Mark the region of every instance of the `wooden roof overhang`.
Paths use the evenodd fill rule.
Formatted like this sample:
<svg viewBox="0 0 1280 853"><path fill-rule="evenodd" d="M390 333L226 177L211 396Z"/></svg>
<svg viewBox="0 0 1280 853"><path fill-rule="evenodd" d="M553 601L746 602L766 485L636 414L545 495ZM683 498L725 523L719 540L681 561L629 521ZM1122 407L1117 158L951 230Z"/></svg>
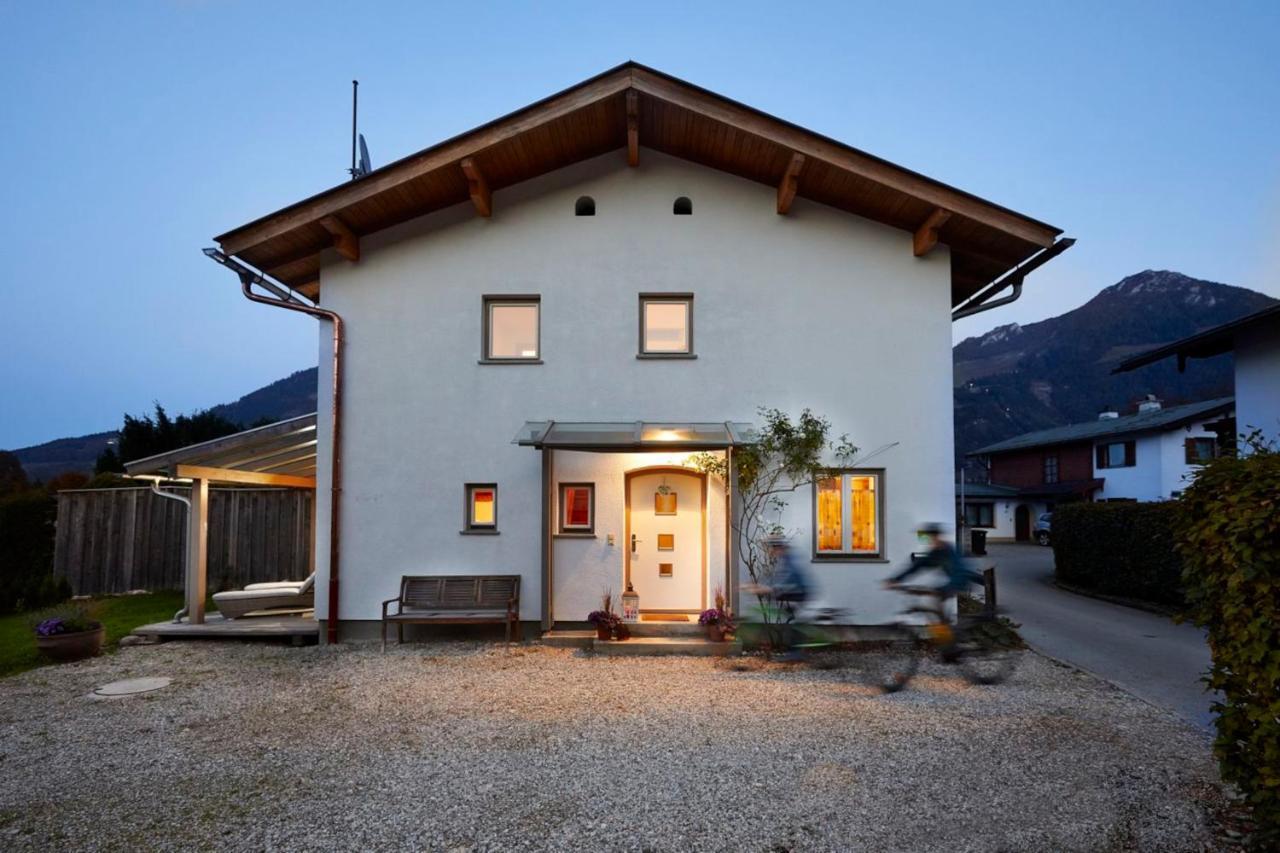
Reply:
<svg viewBox="0 0 1280 853"><path fill-rule="evenodd" d="M797 195L913 233L914 254L923 255L940 242L951 248L953 307L1054 242L1061 230L637 63L627 63L527 107L216 237L222 250L254 266L310 298L319 298L320 252L332 247L351 262L359 259L359 237L471 199L479 215L491 215L492 192L586 159L625 147L629 164L636 165L643 146L777 188L777 212L785 215Z"/></svg>

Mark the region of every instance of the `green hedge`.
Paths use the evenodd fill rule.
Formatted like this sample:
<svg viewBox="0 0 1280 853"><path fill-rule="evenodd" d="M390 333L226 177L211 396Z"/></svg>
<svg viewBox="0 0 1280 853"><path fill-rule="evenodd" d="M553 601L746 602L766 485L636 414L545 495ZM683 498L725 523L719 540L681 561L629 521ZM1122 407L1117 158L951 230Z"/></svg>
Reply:
<svg viewBox="0 0 1280 853"><path fill-rule="evenodd" d="M30 489L0 499L0 613L43 607L60 601L71 595L66 580L56 581L52 575L56 499L41 489Z"/></svg>
<svg viewBox="0 0 1280 853"><path fill-rule="evenodd" d="M1055 557L1055 574L1061 582L1103 594L1175 606L1182 605L1181 579L1182 563L1173 542L1176 502L1148 503L1086 503L1065 504L1054 510L1051 538Z"/></svg>
<svg viewBox="0 0 1280 853"><path fill-rule="evenodd" d="M1185 563L1184 582L1190 619L1208 630L1213 662L1207 684L1223 693L1223 702L1215 703L1217 735L1215 747L1223 779L1236 785L1249 801L1257 826L1253 843L1257 849L1280 850L1280 453L1257 447L1249 456L1220 458L1208 463L1181 499L1176 540Z"/></svg>

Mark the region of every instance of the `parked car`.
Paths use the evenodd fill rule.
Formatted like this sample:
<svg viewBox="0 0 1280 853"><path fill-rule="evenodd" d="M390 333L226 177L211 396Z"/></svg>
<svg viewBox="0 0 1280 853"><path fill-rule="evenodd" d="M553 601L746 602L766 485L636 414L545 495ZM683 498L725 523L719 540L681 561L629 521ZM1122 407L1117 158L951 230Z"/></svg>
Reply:
<svg viewBox="0 0 1280 853"><path fill-rule="evenodd" d="M1053 512L1047 512L1040 515L1034 526L1033 533L1033 537L1036 542L1043 546L1048 546L1050 542L1051 523Z"/></svg>

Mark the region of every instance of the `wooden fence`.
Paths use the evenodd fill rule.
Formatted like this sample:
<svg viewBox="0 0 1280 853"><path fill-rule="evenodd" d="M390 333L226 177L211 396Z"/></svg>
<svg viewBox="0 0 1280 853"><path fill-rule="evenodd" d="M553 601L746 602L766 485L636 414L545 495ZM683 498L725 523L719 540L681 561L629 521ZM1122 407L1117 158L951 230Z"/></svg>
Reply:
<svg viewBox="0 0 1280 853"><path fill-rule="evenodd" d="M59 492L53 574L68 580L75 595L115 593L138 589L182 589L185 582L185 552L188 510L181 502L159 497L146 488L69 490ZM313 493L305 490L210 488L208 550L208 584L210 591L239 588L254 582L303 579L312 571ZM187 497L189 489L174 486L167 490Z"/></svg>

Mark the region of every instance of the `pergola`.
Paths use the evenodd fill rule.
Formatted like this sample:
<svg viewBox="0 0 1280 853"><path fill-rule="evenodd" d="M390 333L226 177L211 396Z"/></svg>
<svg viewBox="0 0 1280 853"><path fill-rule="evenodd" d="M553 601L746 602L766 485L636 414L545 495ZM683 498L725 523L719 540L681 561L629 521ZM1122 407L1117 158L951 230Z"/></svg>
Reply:
<svg viewBox="0 0 1280 853"><path fill-rule="evenodd" d="M204 623L207 576L209 486L214 483L315 489L316 461L316 417L313 413L126 463L127 475L191 483L186 556L185 597L189 623Z"/></svg>

